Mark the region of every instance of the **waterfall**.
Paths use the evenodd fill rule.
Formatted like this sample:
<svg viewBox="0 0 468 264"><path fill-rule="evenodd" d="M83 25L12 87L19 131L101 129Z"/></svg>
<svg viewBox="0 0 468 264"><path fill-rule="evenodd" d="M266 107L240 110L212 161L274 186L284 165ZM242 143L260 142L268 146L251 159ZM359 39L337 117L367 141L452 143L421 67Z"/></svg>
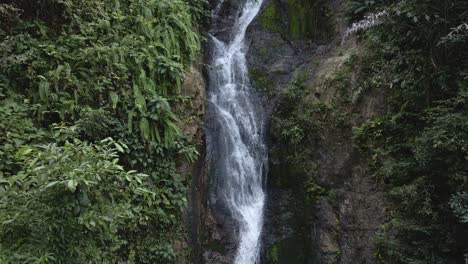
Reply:
<svg viewBox="0 0 468 264"><path fill-rule="evenodd" d="M210 200L224 208L228 211L228 215L234 219L238 225L238 231L239 243L235 259L235 264L254 264L259 262L260 238L263 222L263 209L265 201L263 179L267 162L267 153L264 138L264 120L262 116L261 105L255 93L251 89L246 59L246 55L248 48L245 42L245 35L248 27L260 10L262 0L244 0L235 22L230 29L228 40L221 40L214 36L210 36L210 62L208 100L207 109L216 125L207 127L206 132L207 136L208 156L211 161L210 176L215 178L214 190L210 191ZM212 15L216 16L221 6L219 4Z"/></svg>

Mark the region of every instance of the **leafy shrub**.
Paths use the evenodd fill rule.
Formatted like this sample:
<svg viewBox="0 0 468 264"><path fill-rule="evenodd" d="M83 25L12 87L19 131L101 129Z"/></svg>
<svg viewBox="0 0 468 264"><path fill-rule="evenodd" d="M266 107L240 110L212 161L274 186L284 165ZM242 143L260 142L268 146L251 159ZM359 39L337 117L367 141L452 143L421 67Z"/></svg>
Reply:
<svg viewBox="0 0 468 264"><path fill-rule="evenodd" d="M92 142L95 141L99 141L105 138L110 137L114 134L114 132L123 126L111 113L103 109L94 110L92 109L83 109L80 115L80 119L75 123L76 131L80 136L80 138L85 139Z"/></svg>
<svg viewBox="0 0 468 264"><path fill-rule="evenodd" d="M32 120L28 117L27 106L18 104L13 101L7 100L1 100L0 105L0 176L7 176L15 173L19 167L19 162L16 154L19 149L23 146L39 140L44 136L44 131L36 128L33 124Z"/></svg>
<svg viewBox="0 0 468 264"><path fill-rule="evenodd" d="M365 45L375 52L372 60L367 61L370 68L375 68L374 73L386 72L386 79L377 74L364 75L360 83L379 83L388 94L387 103L389 108L386 113L371 120L355 130L358 144L371 162L375 175L387 184L389 198L393 201L389 222L384 225L377 238L378 248L376 255L379 263L462 263L467 250L463 235L468 231L461 221L463 217L464 200L459 195L467 191L468 121L466 117L468 113L466 75L468 56L465 40L447 38L452 28L456 28L466 20L468 10L463 1L401 0L384 2L380 5L366 10L372 12L385 9L389 14L383 23L369 30L364 36Z"/></svg>
<svg viewBox="0 0 468 264"><path fill-rule="evenodd" d="M9 1L0 4L0 189L0 263L168 263L184 252L176 252L173 247L182 237L182 212L186 205L186 178L177 172L177 163L194 161L197 153L176 125L178 118L173 109L179 98L180 89L186 70L199 53L201 38L195 28L206 13L206 0L169 0L155 1L85 0Z"/></svg>
<svg viewBox="0 0 468 264"><path fill-rule="evenodd" d="M41 259L57 263L114 262L119 260L129 245L126 234L139 227L151 225L152 221L167 222L173 220L160 212L160 206L169 202L166 197L169 193L162 189L154 190L147 176L133 171L126 171L118 163L118 150L123 151L127 146L117 144L110 138L92 145L76 140L66 143L62 146L55 143L21 148L17 154L22 162L22 168L17 174L7 178L1 178L0 221L1 255L6 262L33 262Z"/></svg>
<svg viewBox="0 0 468 264"><path fill-rule="evenodd" d="M124 2L116 1L78 1L70 0L52 4L62 6L64 20L69 22L59 24L54 19L52 26L39 20L25 20L3 39L0 45L4 47L0 70L4 78L0 79L8 82L12 89L34 95L31 99L37 106L36 113L42 118L47 117L47 113L56 112L62 121L75 121L81 106L88 105L93 108L105 106L116 111L119 116L128 116L130 126L133 122L139 126L142 137L146 140L158 140L167 136L167 141L172 142L177 131L173 127L173 119L160 119L150 118L155 99L161 102L160 96L170 96L178 94L184 75L184 68L193 60L200 48L200 39L193 29L191 11L194 7L181 0L167 2L163 1ZM165 112L165 117L170 116L170 108L164 107ZM18 2L18 7L23 7L22 2ZM22 79L19 83L10 80Z"/></svg>

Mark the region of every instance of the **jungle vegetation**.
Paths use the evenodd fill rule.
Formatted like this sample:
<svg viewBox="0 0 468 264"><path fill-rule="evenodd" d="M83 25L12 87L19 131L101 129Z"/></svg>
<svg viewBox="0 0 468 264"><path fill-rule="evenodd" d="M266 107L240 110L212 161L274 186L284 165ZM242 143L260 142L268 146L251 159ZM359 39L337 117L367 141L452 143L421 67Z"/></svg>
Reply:
<svg viewBox="0 0 468 264"><path fill-rule="evenodd" d="M379 263L468 263L468 81L468 5L467 1L451 0L436 1L432 0L388 0L365 1L355 0L350 2L349 17L353 20L357 20L370 13L385 12L385 17L380 24L361 34L359 40L370 52L359 59L363 65L358 82L363 88L380 89L387 95L388 110L355 129L355 138L363 156L368 157L375 178L385 183L386 193L392 204L389 214L390 219L381 229L377 237L377 247L376 257Z"/></svg>
<svg viewBox="0 0 468 264"><path fill-rule="evenodd" d="M355 134L359 147L369 159L375 176L386 183L387 194L393 205L388 223L382 227L378 236L376 257L380 263L468 263L468 86L468 2L458 0L410 0L382 1L352 1L350 16L354 18L361 17L364 13L384 11L388 14L381 24L362 34L362 40L372 53L362 61L368 65L359 82L387 90L389 110L356 129Z"/></svg>
<svg viewBox="0 0 468 264"><path fill-rule="evenodd" d="M177 124L178 116L173 107L188 100L179 94L185 71L200 52L201 37L197 31L197 25L205 15L205 0L37 0L0 0L0 263L169 263L185 252L175 251L174 247L182 238L181 214L186 205L186 177L176 171L177 162L191 162L198 156L195 147L189 144Z"/></svg>
<svg viewBox="0 0 468 264"><path fill-rule="evenodd" d="M378 263L409 263L413 264L458 263L468 263L468 2L463 0L346 0L346 15L349 25L355 22L361 25L356 29L355 40L358 48L344 64L341 70L324 86L337 94L331 106L312 101L315 90L308 87L306 81L296 81L287 91L276 117L276 125L281 127L282 145L291 146L289 157L294 164L307 164L312 158L309 147L322 138L330 138L333 133L352 141L359 154L359 158L369 165L369 175L383 187L390 206L386 210L387 218L376 235L375 241L376 245L375 258ZM359 98L381 94L385 99L382 104L383 112L368 120L362 120L362 113L354 110L359 108ZM315 198L328 195L328 191L315 184L308 184L305 191ZM364 21L372 15L380 19L373 21ZM354 128L349 127L350 120L354 120ZM313 167L308 167L308 172L314 171Z"/></svg>
<svg viewBox="0 0 468 264"><path fill-rule="evenodd" d="M200 52L201 37L196 28L205 15L206 0L1 0L0 5L0 263L171 263L182 252L174 247L182 238L182 212L186 206L186 177L177 172L177 162L194 160L197 155L195 147L189 144L177 124L178 116L173 107L188 100L179 94L185 72ZM384 183L387 195L392 204L387 222L378 233L376 259L381 263L468 263L468 2L464 0L349 0L347 14L351 22L358 21L367 14L385 11L386 15L381 23L359 34L358 41L367 51L354 61L360 64L357 81L361 89L381 89L387 96L388 110L354 129L354 141L362 156L368 159L375 179ZM299 145L304 138L305 131L293 126L285 135ZM324 192L313 186L314 194ZM322 107L314 112L330 111Z"/></svg>

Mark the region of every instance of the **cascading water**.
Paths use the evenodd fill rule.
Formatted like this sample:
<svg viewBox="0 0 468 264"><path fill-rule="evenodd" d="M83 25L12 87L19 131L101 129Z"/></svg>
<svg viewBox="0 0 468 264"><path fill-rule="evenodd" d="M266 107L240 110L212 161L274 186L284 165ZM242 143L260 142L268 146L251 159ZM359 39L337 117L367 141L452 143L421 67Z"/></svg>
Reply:
<svg viewBox="0 0 468 264"><path fill-rule="evenodd" d="M239 243L235 259L235 264L254 264L259 262L260 238L263 222L263 209L265 201L265 196L263 188L263 176L265 172L267 158L263 127L264 120L258 98L251 90L246 60L247 47L245 43L245 37L247 28L260 10L262 0L243 0L236 20L229 33L230 39L223 41L211 35L210 50L211 56L209 76L208 107L208 112L216 125L207 128L207 133L208 156L211 161L211 177L215 178L214 190L210 193L212 202L222 206L237 223L239 228ZM213 14L215 16L224 0L220 0Z"/></svg>

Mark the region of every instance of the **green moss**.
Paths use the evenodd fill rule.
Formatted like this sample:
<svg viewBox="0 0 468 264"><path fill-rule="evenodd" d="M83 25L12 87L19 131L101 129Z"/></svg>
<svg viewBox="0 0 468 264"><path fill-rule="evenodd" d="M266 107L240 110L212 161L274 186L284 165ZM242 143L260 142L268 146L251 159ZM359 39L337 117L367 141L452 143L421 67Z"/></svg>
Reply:
<svg viewBox="0 0 468 264"><path fill-rule="evenodd" d="M288 27L289 36L295 39L302 38L307 38L320 41L330 39L331 27L329 21L328 10L326 2L322 0L316 0L312 1L308 0L288 0L287 5L287 10L289 22Z"/></svg>
<svg viewBox="0 0 468 264"><path fill-rule="evenodd" d="M260 52L261 58L264 62L267 60L268 54L268 48L266 47L262 47L264 48L261 48Z"/></svg>
<svg viewBox="0 0 468 264"><path fill-rule="evenodd" d="M307 27L305 16L306 11L301 0L288 0L288 11L289 25L288 30L290 34L290 36L294 38L298 38L305 35L305 30Z"/></svg>
<svg viewBox="0 0 468 264"><path fill-rule="evenodd" d="M279 259L279 253L278 244L274 244L270 249L268 253L268 257L269 261L273 263L277 263Z"/></svg>
<svg viewBox="0 0 468 264"><path fill-rule="evenodd" d="M282 190L285 196L282 199L282 205L277 213L281 220L273 224L272 230L281 230L285 228L291 230L292 234L282 238L266 248L266 263L273 264L301 264L306 263L313 258L314 252L310 250L312 246L311 243L312 239L309 230L311 230L310 221L310 204L308 198L309 193L307 188L312 186L306 184L309 177L308 168L310 167L310 163L301 157L285 158L285 156L291 156L294 148L291 144L286 143L283 145L276 145L271 149L270 156L272 161L269 172L268 179L269 188ZM281 132L284 128L276 116L274 122L273 129L277 129L274 133L281 137Z"/></svg>
<svg viewBox="0 0 468 264"><path fill-rule="evenodd" d="M280 47L284 45L285 45L285 44L284 40L279 41L277 40L275 41L271 41L273 42L269 43L271 48L275 48Z"/></svg>
<svg viewBox="0 0 468 264"><path fill-rule="evenodd" d="M252 80L254 88L255 89L262 92L267 95L271 95L272 94L274 90L274 86L273 82L269 76L262 71L258 69L251 69L249 72L250 79Z"/></svg>
<svg viewBox="0 0 468 264"><path fill-rule="evenodd" d="M278 0L273 0L259 17L259 19L263 28L279 33L285 37L295 39L302 39L306 38L321 41L329 39L332 35L331 33L332 28L329 22L329 16L327 10L326 2L322 0L289 0L284 4ZM287 15L287 21L284 21L283 15Z"/></svg>
<svg viewBox="0 0 468 264"><path fill-rule="evenodd" d="M276 32L280 33L282 32L280 20L280 11L278 3L276 1L272 1L267 7L263 13L259 18L263 28Z"/></svg>
<svg viewBox="0 0 468 264"><path fill-rule="evenodd" d="M306 262L309 258L307 250L307 246L303 243L309 238L302 237L302 233L296 233L297 235L293 237L281 240L277 242L268 248L266 252L266 262L270 264L302 264ZM288 223L298 232L301 230L296 228L298 223Z"/></svg>

